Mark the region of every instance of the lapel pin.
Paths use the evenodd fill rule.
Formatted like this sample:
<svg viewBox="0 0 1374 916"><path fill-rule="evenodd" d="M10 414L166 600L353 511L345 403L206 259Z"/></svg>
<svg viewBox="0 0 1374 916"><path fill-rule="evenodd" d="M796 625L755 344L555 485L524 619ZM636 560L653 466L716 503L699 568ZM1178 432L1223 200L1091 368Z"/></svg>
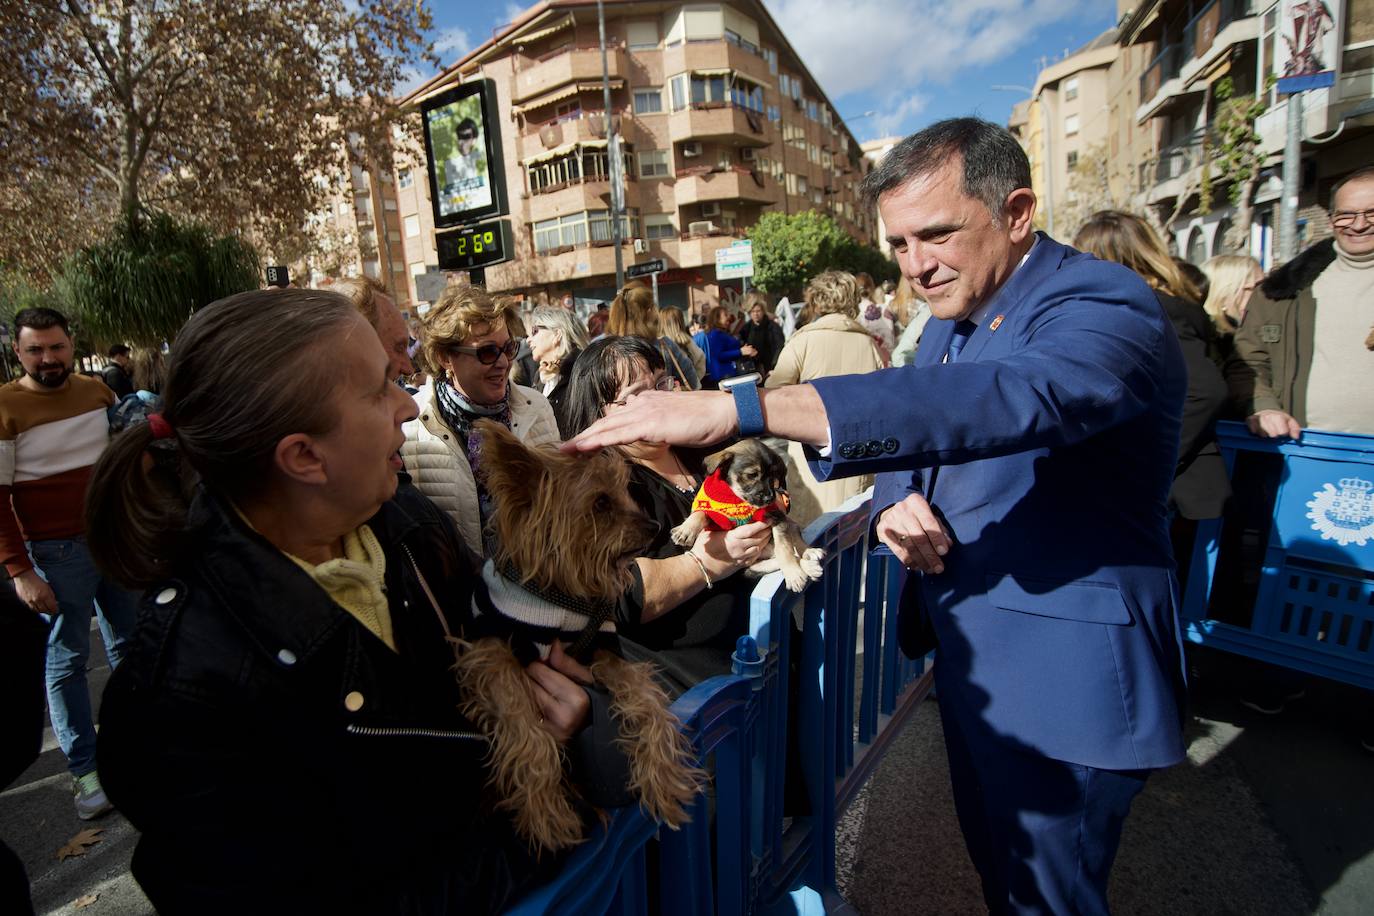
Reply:
<svg viewBox="0 0 1374 916"><path fill-rule="evenodd" d="M1004 320L1004 314L998 314L989 325L989 332L995 332Z"/></svg>

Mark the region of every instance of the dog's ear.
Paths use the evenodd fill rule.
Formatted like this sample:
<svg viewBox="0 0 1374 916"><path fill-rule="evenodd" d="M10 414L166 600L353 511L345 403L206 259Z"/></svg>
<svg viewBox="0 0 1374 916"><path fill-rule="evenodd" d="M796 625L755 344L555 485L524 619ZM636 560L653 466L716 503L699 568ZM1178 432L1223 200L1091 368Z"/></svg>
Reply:
<svg viewBox="0 0 1374 916"><path fill-rule="evenodd" d="M473 427L481 436L482 458L480 472L485 486L497 500L518 503L528 502L529 496L538 485L546 470L545 463L541 456L526 446L509 430L495 421L484 419L475 422Z"/></svg>
<svg viewBox="0 0 1374 916"><path fill-rule="evenodd" d="M728 448L707 456L704 460L703 465L707 474L714 473L718 468L723 476L727 474L734 457L733 448Z"/></svg>

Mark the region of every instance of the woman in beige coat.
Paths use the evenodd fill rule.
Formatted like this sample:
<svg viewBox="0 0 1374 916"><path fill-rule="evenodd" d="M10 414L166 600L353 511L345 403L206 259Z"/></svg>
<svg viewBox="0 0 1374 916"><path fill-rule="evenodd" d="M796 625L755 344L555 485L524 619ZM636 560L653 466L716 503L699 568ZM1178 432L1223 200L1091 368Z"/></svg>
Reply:
<svg viewBox="0 0 1374 916"><path fill-rule="evenodd" d="M853 275L839 271L827 271L814 278L805 289L806 308L815 318L795 332L783 349L765 387L774 388L834 375L864 373L885 367L885 362L868 330L857 321L860 288ZM871 486L873 477L869 475L819 483L810 473L800 444L791 443L788 448L788 481L792 498L791 516L803 526Z"/></svg>

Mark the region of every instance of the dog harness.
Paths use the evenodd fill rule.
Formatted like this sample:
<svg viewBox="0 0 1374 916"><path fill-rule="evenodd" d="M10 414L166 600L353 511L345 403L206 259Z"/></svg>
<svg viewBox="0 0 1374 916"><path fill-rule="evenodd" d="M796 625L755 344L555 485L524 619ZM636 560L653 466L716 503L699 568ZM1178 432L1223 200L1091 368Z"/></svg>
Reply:
<svg viewBox="0 0 1374 916"><path fill-rule="evenodd" d="M790 498L786 491L780 491L774 502L763 506L757 506L744 500L737 495L721 475L720 471L716 470L706 477L693 500L692 508L694 512L704 512L708 519L707 530L729 530L753 522L768 520L779 515L785 515L790 507Z"/></svg>

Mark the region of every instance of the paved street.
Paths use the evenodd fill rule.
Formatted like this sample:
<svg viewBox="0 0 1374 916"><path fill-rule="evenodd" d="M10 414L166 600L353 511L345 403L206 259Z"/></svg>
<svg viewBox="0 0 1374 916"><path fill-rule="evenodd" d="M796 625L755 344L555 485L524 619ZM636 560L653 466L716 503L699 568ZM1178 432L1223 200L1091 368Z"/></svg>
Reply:
<svg viewBox="0 0 1374 916"><path fill-rule="evenodd" d="M1372 911L1374 892L1374 759L1355 744L1355 713L1364 708L1362 693L1328 683L1309 686L1309 695L1280 717L1265 718L1238 705L1212 676L1197 680L1188 763L1152 778L1129 820L1112 886L1113 910L1120 916L1167 913L1355 916ZM981 913L980 896L955 823L935 701L923 704L843 823L840 841L841 887L860 912L869 916ZM55 852L85 826L73 813L62 755L48 734L42 758L0 797L0 836L20 854L29 869L38 913L92 916L142 916L153 911L126 871L135 833L117 814L96 822L105 832L87 855L58 862ZM102 665L91 675L98 690L109 673ZM73 903L93 893L97 900L78 910Z"/></svg>

